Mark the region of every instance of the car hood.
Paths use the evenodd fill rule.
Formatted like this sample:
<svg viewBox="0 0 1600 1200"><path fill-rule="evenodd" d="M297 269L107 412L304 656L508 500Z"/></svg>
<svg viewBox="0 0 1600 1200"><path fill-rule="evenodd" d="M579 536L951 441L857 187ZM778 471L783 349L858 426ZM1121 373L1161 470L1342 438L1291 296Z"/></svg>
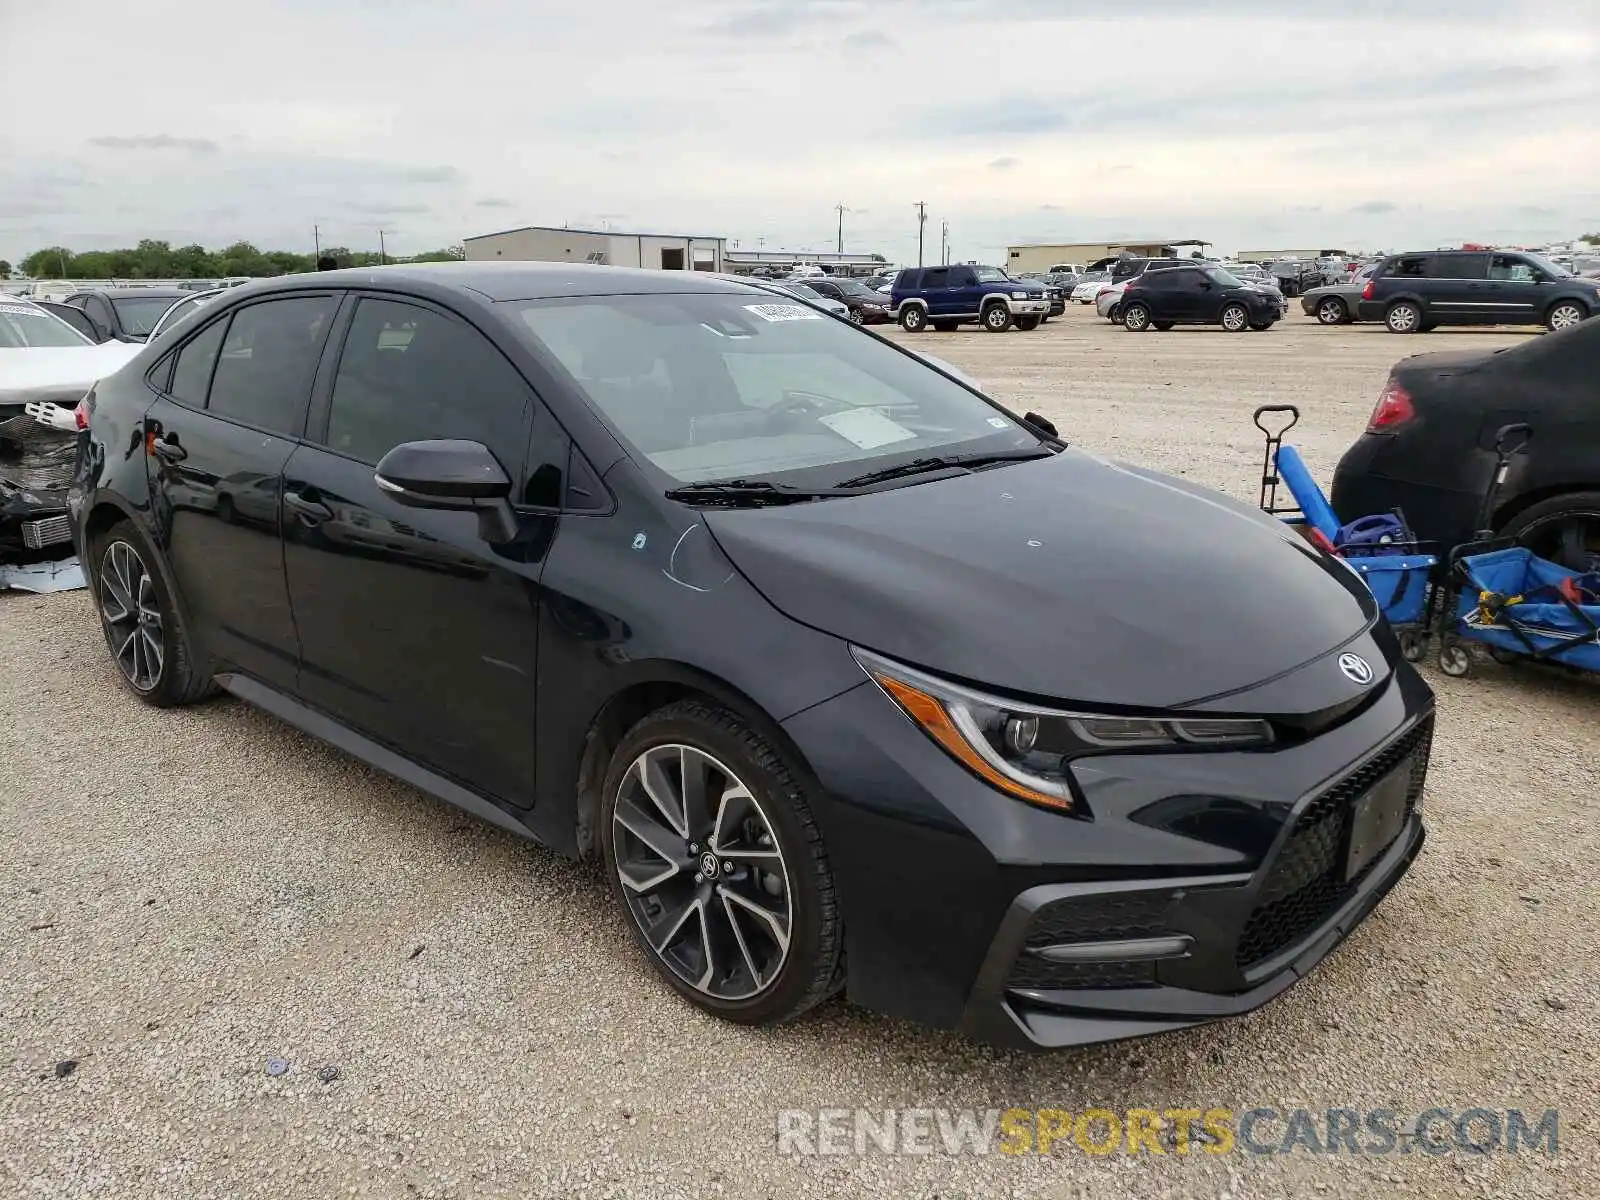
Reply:
<svg viewBox="0 0 1600 1200"><path fill-rule="evenodd" d="M0 349L0 403L19 404L36 399L58 400L61 395L74 392L73 403L97 381L113 373L143 350L143 345L109 341L98 345Z"/></svg>
<svg viewBox="0 0 1600 1200"><path fill-rule="evenodd" d="M1350 569L1310 549L1294 532L1255 509L1177 480L1069 450L1060 455L871 494L772 508L706 511L705 521L736 566L775 607L799 622L934 672L1041 699L1143 708L1203 704L1268 683L1361 637L1377 615L1370 594ZM1325 689L1302 712L1350 700ZM1351 689L1333 670L1326 687Z"/></svg>

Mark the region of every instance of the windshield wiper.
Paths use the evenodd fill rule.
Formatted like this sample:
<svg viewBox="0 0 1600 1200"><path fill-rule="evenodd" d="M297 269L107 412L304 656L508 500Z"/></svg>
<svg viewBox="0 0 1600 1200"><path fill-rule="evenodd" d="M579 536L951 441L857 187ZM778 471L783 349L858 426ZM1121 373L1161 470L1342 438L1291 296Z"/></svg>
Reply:
<svg viewBox="0 0 1600 1200"><path fill-rule="evenodd" d="M757 479L732 478L691 483L665 492L667 498L693 504L723 503L732 505L741 503L772 504L790 503L853 494L847 490L804 488Z"/></svg>
<svg viewBox="0 0 1600 1200"><path fill-rule="evenodd" d="M1057 451L1040 446L1022 450L995 452L979 452L942 456L922 457L845 480L835 485L839 489L853 489L897 478L953 468L970 470L980 466L1012 461L1023 461L1053 456Z"/></svg>

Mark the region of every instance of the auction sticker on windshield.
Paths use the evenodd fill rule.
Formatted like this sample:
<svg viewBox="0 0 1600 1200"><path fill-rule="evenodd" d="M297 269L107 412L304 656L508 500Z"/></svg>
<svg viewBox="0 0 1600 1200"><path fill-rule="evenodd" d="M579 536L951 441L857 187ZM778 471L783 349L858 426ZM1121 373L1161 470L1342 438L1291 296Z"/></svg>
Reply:
<svg viewBox="0 0 1600 1200"><path fill-rule="evenodd" d="M775 304L756 304L744 306L746 310L768 322L777 322L803 320L822 320L821 314L801 305Z"/></svg>
<svg viewBox="0 0 1600 1200"><path fill-rule="evenodd" d="M862 449L869 449L915 438L915 433L874 409L868 408L857 408L846 411L820 416L818 422Z"/></svg>

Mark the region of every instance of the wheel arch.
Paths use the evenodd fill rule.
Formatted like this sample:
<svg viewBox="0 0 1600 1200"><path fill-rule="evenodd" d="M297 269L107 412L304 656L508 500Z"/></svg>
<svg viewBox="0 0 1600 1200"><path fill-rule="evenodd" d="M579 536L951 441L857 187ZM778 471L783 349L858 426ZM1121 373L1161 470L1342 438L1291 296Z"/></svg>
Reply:
<svg viewBox="0 0 1600 1200"><path fill-rule="evenodd" d="M1551 313L1558 307L1566 303L1574 304L1583 311L1585 315L1583 319L1586 320L1595 315L1596 309L1584 297L1575 295L1553 297L1545 306L1540 315L1541 323L1547 321Z"/></svg>
<svg viewBox="0 0 1600 1200"><path fill-rule="evenodd" d="M800 750L779 724L751 696L719 677L680 662L658 661L638 664L641 670L611 693L590 720L578 752L573 836L578 858L587 861L595 860L599 846L598 818L604 781L613 753L629 729L650 714L684 699L701 699L724 707L756 728L795 767L810 774L810 768Z"/></svg>
<svg viewBox="0 0 1600 1200"><path fill-rule="evenodd" d="M1581 481L1575 480L1541 484L1518 493L1496 507L1492 519L1494 529L1500 530L1534 506L1569 495L1600 491L1600 480Z"/></svg>

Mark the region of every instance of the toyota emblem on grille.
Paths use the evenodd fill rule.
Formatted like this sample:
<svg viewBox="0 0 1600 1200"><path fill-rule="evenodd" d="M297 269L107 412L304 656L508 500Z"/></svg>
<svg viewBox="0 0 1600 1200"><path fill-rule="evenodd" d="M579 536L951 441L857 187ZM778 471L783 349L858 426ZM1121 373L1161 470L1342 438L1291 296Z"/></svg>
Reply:
<svg viewBox="0 0 1600 1200"><path fill-rule="evenodd" d="M1361 656L1351 653L1345 653L1338 658L1338 665L1341 671L1354 683L1364 686L1372 682L1374 673L1369 663Z"/></svg>

